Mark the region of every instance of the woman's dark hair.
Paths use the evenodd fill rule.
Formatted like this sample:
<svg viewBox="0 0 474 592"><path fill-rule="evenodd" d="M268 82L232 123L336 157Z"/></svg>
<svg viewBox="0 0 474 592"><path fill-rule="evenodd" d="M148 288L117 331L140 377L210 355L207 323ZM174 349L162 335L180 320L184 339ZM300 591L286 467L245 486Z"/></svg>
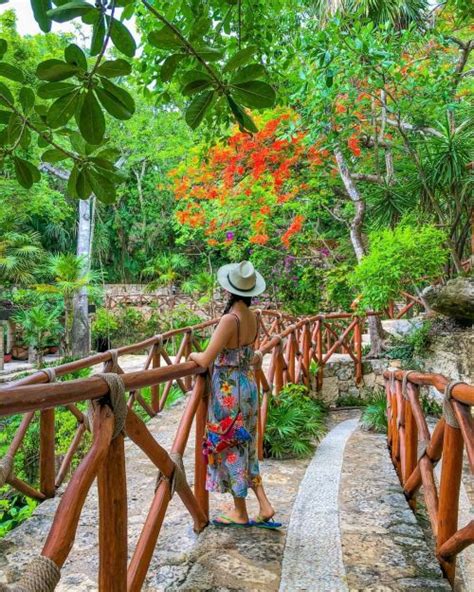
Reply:
<svg viewBox="0 0 474 592"><path fill-rule="evenodd" d="M233 305L239 301L241 301L249 307L250 306L252 302L252 298L250 297L234 294L230 293L229 298L225 306L223 314L228 314Z"/></svg>

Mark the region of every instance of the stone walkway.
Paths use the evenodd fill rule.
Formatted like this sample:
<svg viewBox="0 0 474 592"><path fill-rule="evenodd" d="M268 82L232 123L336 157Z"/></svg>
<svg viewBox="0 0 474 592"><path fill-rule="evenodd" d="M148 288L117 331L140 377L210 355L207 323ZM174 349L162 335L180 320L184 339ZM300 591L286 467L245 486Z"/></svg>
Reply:
<svg viewBox="0 0 474 592"><path fill-rule="evenodd" d="M425 538L421 528L408 505L390 460L384 435L370 433L357 429L347 443L342 472L339 501L343 556L348 586L351 591L361 590L383 592L401 591L422 592L452 589L443 578L433 552Z"/></svg>

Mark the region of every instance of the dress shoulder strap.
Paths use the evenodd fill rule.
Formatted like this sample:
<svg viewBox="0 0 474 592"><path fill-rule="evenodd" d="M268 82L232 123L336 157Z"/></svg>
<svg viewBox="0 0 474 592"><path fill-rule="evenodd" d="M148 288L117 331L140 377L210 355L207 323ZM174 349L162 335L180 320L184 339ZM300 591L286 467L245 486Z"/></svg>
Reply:
<svg viewBox="0 0 474 592"><path fill-rule="evenodd" d="M231 314L236 319L237 323L237 346L239 349L240 345L240 319L237 314L231 312L228 314Z"/></svg>

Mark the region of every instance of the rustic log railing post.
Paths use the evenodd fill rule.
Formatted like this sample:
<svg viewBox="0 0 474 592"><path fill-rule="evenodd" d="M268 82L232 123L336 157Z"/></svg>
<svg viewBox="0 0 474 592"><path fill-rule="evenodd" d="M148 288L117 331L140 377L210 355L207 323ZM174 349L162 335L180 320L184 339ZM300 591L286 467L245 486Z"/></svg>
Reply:
<svg viewBox="0 0 474 592"><path fill-rule="evenodd" d="M317 390L320 391L322 387L323 383L323 369L324 365L323 360L323 317L319 317L317 322L316 341L316 349L317 365L318 363L316 382L317 386Z"/></svg>
<svg viewBox="0 0 474 592"><path fill-rule="evenodd" d="M40 416L40 491L47 497L54 497L55 493L55 412L54 408L41 411Z"/></svg>
<svg viewBox="0 0 474 592"><path fill-rule="evenodd" d="M186 361L192 352L192 343L193 333L192 328L186 332L187 337L186 341L186 345L184 349L184 355ZM192 376L188 376L184 378L184 384L187 392L192 389Z"/></svg>
<svg viewBox="0 0 474 592"><path fill-rule="evenodd" d="M303 366L305 370L304 382L309 389L310 386L310 374L311 354L310 350L311 346L311 335L309 326L309 322L304 324L303 333L303 345L302 349L303 357Z"/></svg>
<svg viewBox="0 0 474 592"><path fill-rule="evenodd" d="M284 363L282 347L281 340L280 343L274 347L274 353L274 393L277 397L283 387L284 383L284 379L283 375L284 369Z"/></svg>
<svg viewBox="0 0 474 592"><path fill-rule="evenodd" d="M160 405L160 386L157 384L151 386L151 407L154 413L158 413ZM160 339L159 343L153 345L152 358L152 369L159 368L161 364L161 354L162 340Z"/></svg>
<svg viewBox="0 0 474 592"><path fill-rule="evenodd" d="M457 421L452 412L452 408L449 402L450 390L448 385L445 400L444 414L446 423L444 432L443 455L443 461L441 471L439 498L437 542L437 554L442 545L457 531L460 486L461 482L463 458L463 437ZM438 557L445 573L452 586L454 586L455 570L455 556L448 560Z"/></svg>
<svg viewBox="0 0 474 592"><path fill-rule="evenodd" d="M354 352L357 360L356 365L355 374L355 378L356 384L360 384L362 380L363 376L362 353L362 342L361 319L357 316L357 322L354 328Z"/></svg>
<svg viewBox="0 0 474 592"><path fill-rule="evenodd" d="M195 468L194 493L200 507L209 520L209 494L206 488L206 460L204 456L202 447L204 438L207 418L209 395L209 377L200 375L196 379L196 388L202 393L196 414L195 439Z"/></svg>
<svg viewBox="0 0 474 592"><path fill-rule="evenodd" d="M99 592L126 592L127 588L128 535L127 508L127 494L125 464L124 439L123 434L118 434L111 442L107 454L98 472L99 522Z"/></svg>

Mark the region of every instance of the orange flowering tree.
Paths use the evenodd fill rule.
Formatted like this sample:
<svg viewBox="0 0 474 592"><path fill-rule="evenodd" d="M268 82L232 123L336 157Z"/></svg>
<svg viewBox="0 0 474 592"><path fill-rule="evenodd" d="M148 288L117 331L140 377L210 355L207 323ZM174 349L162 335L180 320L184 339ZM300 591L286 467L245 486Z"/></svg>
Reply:
<svg viewBox="0 0 474 592"><path fill-rule="evenodd" d="M260 121L260 130L253 135L236 131L228 139L213 146L204 157L197 154L172 172L177 203L176 220L183 240L204 241L208 246L234 257L243 256L250 248L264 247L290 252L294 244L294 237L304 232L309 209L307 197L312 193L309 181L315 167L321 165L328 151L321 152L306 144L303 132L294 132L294 115L289 112L280 112L265 121Z"/></svg>
<svg viewBox="0 0 474 592"><path fill-rule="evenodd" d="M281 110L256 119L260 130L252 135L234 130L231 136L206 150L199 149L171 173L177 203L175 224L182 244L193 245L206 250L217 260L237 260L248 256L266 271L271 280L273 297L280 298L297 290L308 291L318 300L320 295L318 275L308 273L316 261L323 267L329 252L316 241L315 221L324 193L316 180L325 173L323 166L329 158L328 150L309 143L304 132L298 131L296 115L291 110ZM313 245L314 249L309 254L308 245ZM311 306L316 306L314 299Z"/></svg>

